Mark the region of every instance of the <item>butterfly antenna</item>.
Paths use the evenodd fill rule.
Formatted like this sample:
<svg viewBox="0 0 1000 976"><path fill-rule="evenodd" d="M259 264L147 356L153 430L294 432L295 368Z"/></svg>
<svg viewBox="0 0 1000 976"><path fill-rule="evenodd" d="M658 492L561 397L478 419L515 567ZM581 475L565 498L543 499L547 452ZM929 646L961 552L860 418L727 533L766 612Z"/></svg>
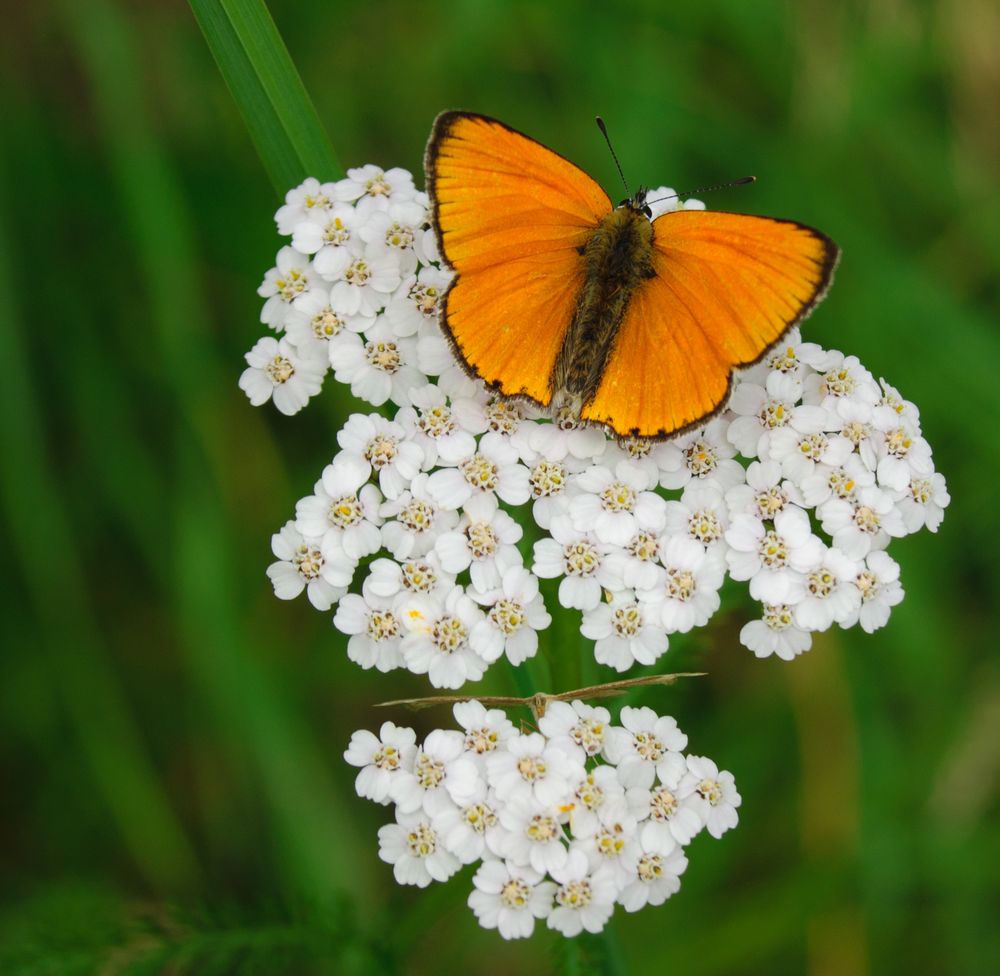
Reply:
<svg viewBox="0 0 1000 976"><path fill-rule="evenodd" d="M696 194L705 193L741 185L744 185L756 182L756 176L747 176L735 180L720 184L691 189L686 191L682 191L664 196L651 201L647 201L648 206L665 200L683 197L687 197Z"/></svg>
<svg viewBox="0 0 1000 976"><path fill-rule="evenodd" d="M618 158L612 145L606 125L602 117L598 116L595 119L596 123L602 134L607 144L622 180L627 196L631 198L631 193Z"/></svg>

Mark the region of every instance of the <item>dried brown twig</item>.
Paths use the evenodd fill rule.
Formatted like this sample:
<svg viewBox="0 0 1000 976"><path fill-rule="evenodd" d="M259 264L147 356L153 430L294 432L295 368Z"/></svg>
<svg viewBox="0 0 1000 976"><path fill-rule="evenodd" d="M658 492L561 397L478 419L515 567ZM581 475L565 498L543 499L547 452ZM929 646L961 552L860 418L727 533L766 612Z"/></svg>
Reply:
<svg viewBox="0 0 1000 976"><path fill-rule="evenodd" d="M541 718L550 701L571 701L575 699L602 698L616 696L638 687L661 685L671 685L681 678L705 676L703 672L653 675L611 682L553 694L540 692L528 697L457 695L447 695L395 700L377 703L375 707L401 706L417 710L442 705L448 705L471 700L476 700L487 706L506 707L529 707L537 718Z"/></svg>

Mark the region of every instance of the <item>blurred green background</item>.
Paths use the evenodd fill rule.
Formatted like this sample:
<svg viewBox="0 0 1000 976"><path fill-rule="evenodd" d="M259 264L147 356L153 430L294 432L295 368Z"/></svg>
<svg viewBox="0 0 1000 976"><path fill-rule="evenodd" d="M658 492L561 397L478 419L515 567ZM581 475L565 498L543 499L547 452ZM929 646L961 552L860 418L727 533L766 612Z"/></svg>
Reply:
<svg viewBox="0 0 1000 976"><path fill-rule="evenodd" d="M327 615L275 600L265 575L270 539L335 450L334 432L352 405L330 379L321 398L293 420L250 407L236 385L244 353L262 332L256 288L278 245L271 217L278 201L188 7L180 1L68 0L7 7L0 45L0 257L3 650L0 654L0 971L4 974L179 973L550 973L562 964L549 932L517 946L479 929L465 906L469 874L423 892L399 889L377 856L376 830L388 812L357 798L341 755L352 730L391 718L424 728L448 716L376 713L371 702L428 690L422 678L363 673L348 662ZM908 597L879 634L831 632L797 662L756 661L735 639L748 610L732 592L710 633L675 643L663 667L706 669L710 677L639 699L676 715L692 746L734 772L744 798L740 828L718 843L697 839L681 893L660 909L615 917L606 972L867 974L999 972L1000 665L995 654L998 593L997 260L1000 253L998 8L985 0L760 3L376 2L288 0L272 10L343 163L419 166L426 134L437 111L457 106L495 114L570 156L617 194L613 164L591 119L603 113L631 181L688 187L756 172L757 186L714 194L709 205L796 218L826 230L845 251L834 291L805 329L808 337L854 354L916 402L954 500L941 531L894 543ZM509 676L496 671L484 688L507 692ZM605 948L590 942L576 971Z"/></svg>

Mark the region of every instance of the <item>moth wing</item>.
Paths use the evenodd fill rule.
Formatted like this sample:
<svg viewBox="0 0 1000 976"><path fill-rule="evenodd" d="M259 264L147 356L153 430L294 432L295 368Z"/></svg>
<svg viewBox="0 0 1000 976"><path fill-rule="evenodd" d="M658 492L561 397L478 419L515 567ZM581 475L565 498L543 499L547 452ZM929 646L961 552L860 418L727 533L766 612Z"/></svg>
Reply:
<svg viewBox="0 0 1000 976"><path fill-rule="evenodd" d="M653 268L657 274L638 288L629 305L595 395L580 412L583 419L605 424L619 434L664 439L699 426L726 404L734 370L754 364L815 307L828 289L840 252L834 243L819 231L791 221L711 211L675 211L654 220Z"/></svg>
<svg viewBox="0 0 1000 976"><path fill-rule="evenodd" d="M546 406L551 400L550 380L584 281L584 264L579 252L612 206L606 194L589 176L560 155L494 119L467 113L445 112L436 119L425 158L427 182L441 254L456 274L443 302L441 323L457 354L470 372L506 395L524 395Z"/></svg>

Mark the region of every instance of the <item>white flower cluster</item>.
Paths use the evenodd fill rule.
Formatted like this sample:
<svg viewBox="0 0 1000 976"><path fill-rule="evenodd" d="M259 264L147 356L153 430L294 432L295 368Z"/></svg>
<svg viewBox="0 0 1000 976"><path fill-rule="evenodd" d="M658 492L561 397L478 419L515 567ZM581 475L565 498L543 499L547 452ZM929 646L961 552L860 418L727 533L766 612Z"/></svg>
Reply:
<svg viewBox="0 0 1000 976"><path fill-rule="evenodd" d="M371 405L395 404L394 416L353 414L338 436L340 450L272 544L277 561L268 570L278 597L289 599L304 591L321 611L339 603L333 623L349 637L349 656L361 666L424 672L435 687L458 688L505 654L515 665L536 653L538 632L551 622L539 594L538 577L559 579L558 602L582 612L581 632L595 641L595 658L618 671L656 661L668 648L669 635L705 625L720 605L719 590L726 576L747 583L761 615L742 629L741 640L754 654L789 659L811 647L812 634L833 626L879 629L903 596L898 565L886 552L891 539L940 524L949 496L921 432L917 408L853 357L803 341L797 331L736 381L727 409L701 429L666 444L616 438L564 415L545 417L522 404L497 398L462 373L438 327L438 304L451 276L436 252L425 195L415 190L409 172L365 166L338 183L304 182L277 213L278 230L291 238L259 291L266 299L261 319L284 336L259 340L240 382L254 404L273 398L279 410L291 414L318 390L326 369ZM517 547L529 514L516 521L504 509L524 506L546 536L535 544L530 568Z"/></svg>
<svg viewBox="0 0 1000 976"><path fill-rule="evenodd" d="M366 730L354 733L344 759L360 769L355 783L359 795L384 805L395 804L395 822L379 829L380 857L392 865L397 883L421 887L450 878L461 866L479 862L468 903L484 928L496 928L505 939L529 937L538 918L566 936L601 931L618 903L628 912L661 904L680 889L680 876L687 867L686 845L705 828L715 839L737 824L741 799L730 773L719 770L711 759L683 754L688 741L672 717L659 717L651 708L622 708L620 726L611 725L608 710L580 703L550 702L535 732L518 732L503 712L468 700L453 707L461 731L434 729L418 747L414 730L384 723L378 736Z"/></svg>

